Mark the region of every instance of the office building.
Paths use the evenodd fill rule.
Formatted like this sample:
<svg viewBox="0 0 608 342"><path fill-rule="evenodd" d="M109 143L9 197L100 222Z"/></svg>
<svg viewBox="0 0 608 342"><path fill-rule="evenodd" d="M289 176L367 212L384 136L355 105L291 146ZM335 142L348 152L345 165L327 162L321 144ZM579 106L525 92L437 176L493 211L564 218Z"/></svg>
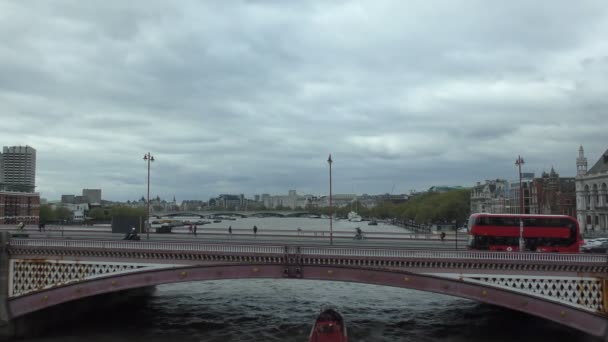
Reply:
<svg viewBox="0 0 608 342"><path fill-rule="evenodd" d="M2 182L2 189L7 191L26 192L34 192L35 186L36 164L36 150L29 146L4 146L2 154L0 155L2 176L0 178Z"/></svg>
<svg viewBox="0 0 608 342"><path fill-rule="evenodd" d="M86 198L87 202L87 203L94 204L101 204L101 189L83 189L82 192L82 196Z"/></svg>

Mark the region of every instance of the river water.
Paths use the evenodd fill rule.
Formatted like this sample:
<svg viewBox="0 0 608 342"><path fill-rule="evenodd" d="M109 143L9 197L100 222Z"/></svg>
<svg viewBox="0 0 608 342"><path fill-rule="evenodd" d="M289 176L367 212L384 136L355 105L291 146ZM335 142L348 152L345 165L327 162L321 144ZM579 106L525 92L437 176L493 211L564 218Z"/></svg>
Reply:
<svg viewBox="0 0 608 342"><path fill-rule="evenodd" d="M265 231L288 230L296 231L299 228L306 230L322 230L329 231L329 219L316 219L295 217L293 218L271 218L273 217L261 218L249 217L247 218L241 218L234 220L222 220L221 222L208 224L197 227L200 229L213 229L226 230L230 226L235 230L241 230L250 232L254 225L258 227L260 233ZM355 227L360 227L365 230L370 231L401 233L409 232L406 229L392 225L379 222L377 226L369 226L367 221L359 222L350 222L344 219L340 220L334 219L332 224L334 232L354 232Z"/></svg>
<svg viewBox="0 0 608 342"><path fill-rule="evenodd" d="M179 342L186 341L306 341L312 324L321 307L334 306L345 316L351 342L376 341L410 341L414 342L439 341L485 341L526 342L597 341L590 336L545 320L509 310L468 300L412 290L360 284L287 279L283 280L230 280L184 283L158 286L153 294L140 298L106 311L93 311L71 323L56 328L42 337L25 339L32 342L113 341ZM247 219L222 222L222 224L246 228L256 224L262 229L309 227L321 228L323 220L299 219ZM353 223L343 222L338 227L352 230ZM401 228L377 226L378 230L397 231Z"/></svg>

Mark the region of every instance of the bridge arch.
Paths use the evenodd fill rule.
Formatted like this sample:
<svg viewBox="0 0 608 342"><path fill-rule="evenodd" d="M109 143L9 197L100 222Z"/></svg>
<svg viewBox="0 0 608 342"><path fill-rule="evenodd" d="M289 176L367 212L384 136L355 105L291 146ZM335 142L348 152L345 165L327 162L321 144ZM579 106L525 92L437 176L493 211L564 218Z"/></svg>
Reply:
<svg viewBox="0 0 608 342"><path fill-rule="evenodd" d="M261 217L259 218L268 217L285 217L287 216L283 214L278 212L274 212L270 211L271 212L257 212L250 215L250 217Z"/></svg>
<svg viewBox="0 0 608 342"><path fill-rule="evenodd" d="M500 289L479 284L465 283L455 279L440 278L435 276L401 271L378 270L344 267L325 266L321 265L303 267L299 273L296 268L279 265L256 264L246 265L234 265L195 266L160 269L88 280L69 284L10 299L9 308L14 318L20 317L51 306L96 295L156 285L183 282L230 279L272 279L295 278L324 281L336 281L389 286L437 293L474 300L519 311L550 320L592 335L605 337L608 332L608 322L603 316L520 293Z"/></svg>
<svg viewBox="0 0 608 342"><path fill-rule="evenodd" d="M211 213L204 216L207 217L214 217L223 216L232 217L237 216L241 218L245 218L248 217L247 215L236 212L214 212L216 213Z"/></svg>

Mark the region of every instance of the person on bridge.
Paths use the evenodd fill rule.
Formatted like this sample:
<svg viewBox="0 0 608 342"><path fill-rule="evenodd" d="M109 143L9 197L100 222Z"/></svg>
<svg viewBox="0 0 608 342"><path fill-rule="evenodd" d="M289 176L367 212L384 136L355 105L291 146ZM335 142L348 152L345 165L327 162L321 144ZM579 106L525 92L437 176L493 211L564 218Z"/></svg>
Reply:
<svg viewBox="0 0 608 342"><path fill-rule="evenodd" d="M356 233L354 239L357 240L362 240L364 238L363 233L360 227L356 227Z"/></svg>
<svg viewBox="0 0 608 342"><path fill-rule="evenodd" d="M257 233L258 229L256 225L254 225L253 228L254 236L257 236Z"/></svg>
<svg viewBox="0 0 608 342"><path fill-rule="evenodd" d="M194 224L193 227L193 232L194 236L197 236L197 224Z"/></svg>
<svg viewBox="0 0 608 342"><path fill-rule="evenodd" d="M231 226L229 226L228 231L228 232L231 236L232 233L232 229Z"/></svg>
<svg viewBox="0 0 608 342"><path fill-rule="evenodd" d="M445 232L441 232L440 237L441 241L443 242L445 238L446 235Z"/></svg>

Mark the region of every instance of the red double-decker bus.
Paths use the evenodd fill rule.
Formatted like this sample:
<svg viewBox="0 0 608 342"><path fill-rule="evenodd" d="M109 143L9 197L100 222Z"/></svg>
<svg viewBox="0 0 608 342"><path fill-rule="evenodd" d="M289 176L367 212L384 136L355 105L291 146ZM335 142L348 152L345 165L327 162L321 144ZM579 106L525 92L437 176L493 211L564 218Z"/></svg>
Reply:
<svg viewBox="0 0 608 342"><path fill-rule="evenodd" d="M468 248L476 250L507 251L519 251L520 221L523 221L523 231L525 251L548 252L579 253L582 242L578 221L571 216L558 215L497 214L477 213L471 215L469 221L469 237Z"/></svg>

